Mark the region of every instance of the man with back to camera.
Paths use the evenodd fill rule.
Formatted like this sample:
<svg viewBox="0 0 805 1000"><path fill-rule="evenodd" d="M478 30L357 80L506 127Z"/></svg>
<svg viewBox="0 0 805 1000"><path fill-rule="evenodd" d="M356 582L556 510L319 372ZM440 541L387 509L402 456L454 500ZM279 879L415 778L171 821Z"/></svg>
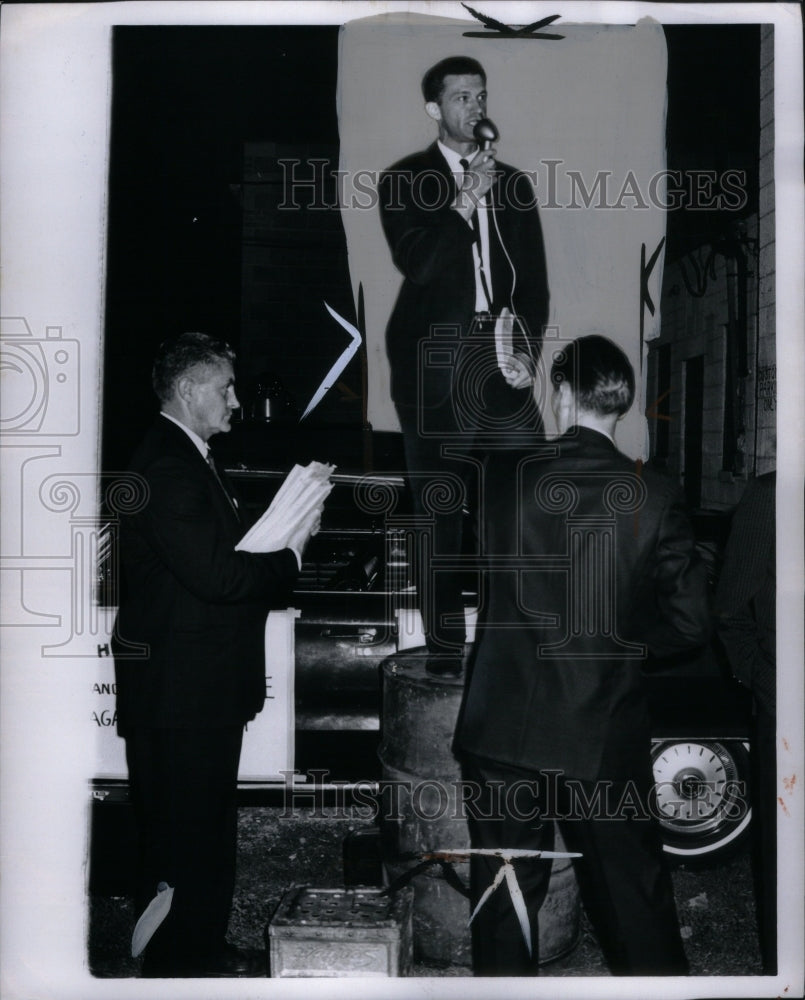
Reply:
<svg viewBox="0 0 805 1000"><path fill-rule="evenodd" d="M426 521L433 515L432 556L460 556L462 545L462 493L475 494L477 475L472 462L446 453L447 447L469 455L482 429L486 438L502 444L510 433L542 425L532 391L549 298L543 239L533 188L527 176L496 160L496 148L477 141L473 130L485 119L487 106L486 73L475 59L457 55L441 61L426 73L421 84L427 115L438 125L439 139L424 151L404 158L381 175L379 186L381 219L394 262L404 278L387 330L387 348L391 371L391 391L402 430L416 516ZM416 574L430 657L428 667L435 673L458 674L466 635L460 573L454 570L432 573L421 563ZM432 515L427 494L444 477L457 489L458 499ZM499 358L494 341L495 318L512 313L512 349Z"/></svg>
<svg viewBox="0 0 805 1000"><path fill-rule="evenodd" d="M140 852L136 912L139 917L166 886L174 889L170 909L145 946L144 976L229 976L265 974L265 962L225 941L234 887L237 827L236 789L243 728L263 707L265 696L264 629L268 608L285 606L300 569L301 552L319 520L316 512L295 532L281 552L255 553L234 550L247 527L230 488L212 461L207 442L213 434L229 432L232 411L239 406L234 387L234 353L227 344L201 333L186 333L161 345L153 369L153 386L162 410L130 463L130 470L143 478L146 499L139 510L121 519L122 596L115 632L118 731L125 738L130 787L138 828ZM146 646L146 658L127 658L132 643Z"/></svg>
<svg viewBox="0 0 805 1000"><path fill-rule="evenodd" d="M637 468L614 444L615 423L630 409L636 391L633 369L622 350L605 337L587 336L570 343L552 364L552 404L560 435L555 441L538 440L531 449L490 455L484 473L485 595L456 734L456 750L462 757L472 847L550 850L555 817L567 849L583 855L575 865L582 898L612 972L618 975L684 975L687 971L669 875L663 866L650 756L650 731L642 668L647 651L659 658L706 643L710 627L705 570L695 551L692 530L677 485L651 470ZM473 922L473 964L476 975L536 975L538 970L537 920L550 874L549 861L521 860L514 863L531 926L531 954L506 885L495 889ZM473 908L498 873L500 860L475 856L471 864L471 898Z"/></svg>

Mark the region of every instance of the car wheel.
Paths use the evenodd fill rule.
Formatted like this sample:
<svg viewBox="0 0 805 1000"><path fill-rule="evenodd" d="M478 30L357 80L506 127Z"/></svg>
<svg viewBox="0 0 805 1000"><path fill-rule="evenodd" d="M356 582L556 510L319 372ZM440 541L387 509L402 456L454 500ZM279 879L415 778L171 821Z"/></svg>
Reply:
<svg viewBox="0 0 805 1000"><path fill-rule="evenodd" d="M664 851L674 861L691 865L711 864L723 860L745 844L751 820L748 746L737 740L719 742L703 739L652 741L652 761L655 783L655 806L662 833Z"/></svg>

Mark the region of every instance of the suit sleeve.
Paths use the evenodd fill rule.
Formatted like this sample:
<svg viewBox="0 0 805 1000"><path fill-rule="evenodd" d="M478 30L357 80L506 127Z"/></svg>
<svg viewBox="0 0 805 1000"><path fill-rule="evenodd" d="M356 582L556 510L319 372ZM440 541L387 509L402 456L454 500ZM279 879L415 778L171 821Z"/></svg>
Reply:
<svg viewBox="0 0 805 1000"><path fill-rule="evenodd" d="M700 646L707 642L711 633L710 604L705 566L695 550L695 541L684 502L675 490L662 510L654 556L654 588L656 607L655 619L648 629L646 637L650 651L657 657L667 656Z"/></svg>
<svg viewBox="0 0 805 1000"><path fill-rule="evenodd" d="M753 692L758 701L769 714L773 715L775 711L776 693L775 688L776 678L775 634L773 626L763 626L754 601L750 601L728 613L722 613L717 618L717 628L729 660L733 675Z"/></svg>
<svg viewBox="0 0 805 1000"><path fill-rule="evenodd" d="M452 200L452 194L447 187L447 178L435 171L427 171L419 174L404 170L392 170L382 173L378 187L382 227L395 264L404 276L415 284L425 286L438 279L445 268L463 259L473 241L473 231L459 214L448 207Z"/></svg>
<svg viewBox="0 0 805 1000"><path fill-rule="evenodd" d="M147 504L137 517L139 533L144 543L190 593L206 603L240 603L258 600L272 601L281 600L299 576L296 557L290 549L262 554L235 551L232 535L228 533L219 513L211 502L208 489L198 477L188 473L187 466L178 460L165 458L156 463L149 471L147 477L150 493Z"/></svg>

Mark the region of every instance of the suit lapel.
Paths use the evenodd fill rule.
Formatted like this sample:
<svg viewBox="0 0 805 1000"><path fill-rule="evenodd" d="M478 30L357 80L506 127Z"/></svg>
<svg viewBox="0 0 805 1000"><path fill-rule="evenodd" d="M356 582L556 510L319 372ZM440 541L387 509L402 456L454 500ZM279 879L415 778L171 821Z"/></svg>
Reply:
<svg viewBox="0 0 805 1000"><path fill-rule="evenodd" d="M161 428L168 447L190 460L198 471L199 478L203 478L208 484L216 509L223 513L229 522L235 521L240 528L243 524L242 515L229 499L234 495L228 489L224 475L219 472L220 480L189 436L178 426L164 417L160 416Z"/></svg>
<svg viewBox="0 0 805 1000"><path fill-rule="evenodd" d="M452 188L455 184L455 178L445 158L439 149L437 142L435 142L425 150L425 156L428 161L427 168L438 172L448 181Z"/></svg>
<svg viewBox="0 0 805 1000"><path fill-rule="evenodd" d="M217 464L210 450L206 459L208 466L212 472L221 492L224 496L232 511L240 524L240 516L238 507L228 478L223 470Z"/></svg>

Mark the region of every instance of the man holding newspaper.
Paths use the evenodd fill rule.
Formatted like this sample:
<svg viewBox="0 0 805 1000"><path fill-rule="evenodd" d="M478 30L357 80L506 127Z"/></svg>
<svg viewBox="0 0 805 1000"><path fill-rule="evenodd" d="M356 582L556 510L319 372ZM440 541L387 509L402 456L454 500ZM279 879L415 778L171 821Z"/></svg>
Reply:
<svg viewBox="0 0 805 1000"><path fill-rule="evenodd" d="M160 347L153 369L153 385L162 410L134 457L129 469L142 477L146 501L121 522L122 593L115 635L118 731L125 738L130 784L140 841L136 928L131 951L144 952L143 976L229 976L266 974L258 959L225 941L234 885L236 850L236 790L243 726L263 708L265 696L264 631L267 610L286 607L301 566L301 555L309 538L318 528L332 468L316 463L293 470L267 512L250 532L230 487L214 463L206 442L215 434L229 432L232 411L239 405L234 389L233 352L226 344L201 333L186 333Z"/></svg>

